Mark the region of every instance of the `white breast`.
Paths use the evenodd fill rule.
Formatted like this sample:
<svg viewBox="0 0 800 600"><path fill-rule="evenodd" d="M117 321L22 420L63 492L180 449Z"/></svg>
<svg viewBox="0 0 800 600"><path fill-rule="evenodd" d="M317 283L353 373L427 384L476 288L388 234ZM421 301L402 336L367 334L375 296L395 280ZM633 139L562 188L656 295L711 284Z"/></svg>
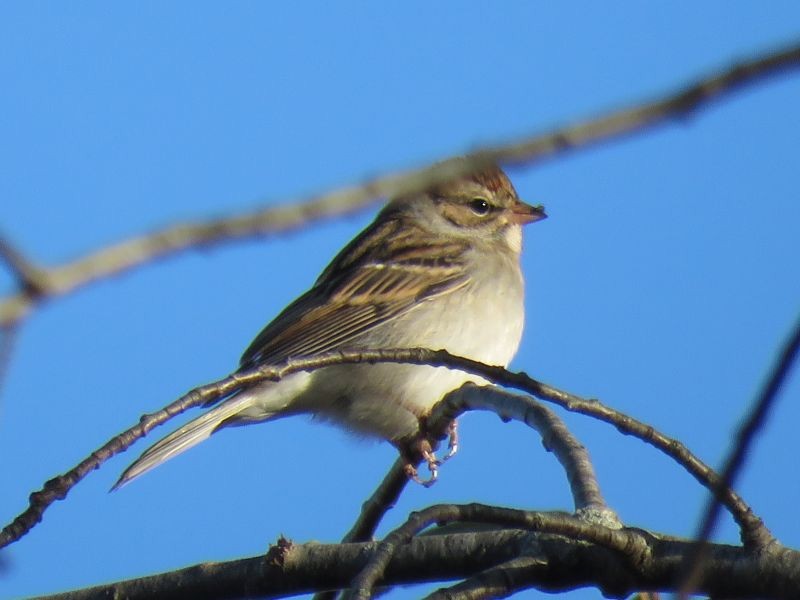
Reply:
<svg viewBox="0 0 800 600"><path fill-rule="evenodd" d="M441 349L491 365L507 365L519 347L524 322L523 283L516 257L498 257L483 255L474 258L483 262L467 286L446 295L426 301L401 317L373 330L358 343L361 347L382 348L423 347ZM340 423L357 432L397 441L414 434L418 427L418 418L423 415L448 392L468 381L485 384L484 379L455 370L413 365L378 364L374 365L345 365L317 371L307 392L299 399L297 408Z"/></svg>

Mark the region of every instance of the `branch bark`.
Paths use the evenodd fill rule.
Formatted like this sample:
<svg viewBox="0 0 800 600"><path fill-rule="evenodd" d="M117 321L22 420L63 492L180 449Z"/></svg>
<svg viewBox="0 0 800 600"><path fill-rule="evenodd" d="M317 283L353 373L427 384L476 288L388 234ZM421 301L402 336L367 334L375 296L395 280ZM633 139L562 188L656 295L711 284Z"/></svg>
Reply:
<svg viewBox="0 0 800 600"><path fill-rule="evenodd" d="M29 506L0 532L0 548L9 545L23 536L40 521L47 508L58 500L62 500L77 483L111 457L124 451L153 428L192 407L210 405L239 389L266 380L276 381L298 371L315 369L336 364L390 362L449 367L480 375L495 383L524 391L540 399L552 402L570 411L584 414L613 425L623 433L635 436L665 453L688 471L702 485L712 490L718 489L719 476L678 441L662 434L652 427L594 400L587 400L530 378L525 372L513 373L501 367L486 365L466 358L454 356L443 350L436 351L418 348L351 351L336 351L315 356L289 359L280 365L264 365L235 373L219 381L196 388L156 413L144 415L138 424L110 440L71 470L47 482L41 490L31 494ZM744 543L749 547L764 548L775 541L773 536L742 498L731 489L725 489L720 495L721 500L739 525ZM451 420L458 407L447 406L446 402L437 406Z"/></svg>
<svg viewBox="0 0 800 600"><path fill-rule="evenodd" d="M648 548L640 536L631 536L627 530L592 524L563 513L543 513L488 506L478 504L462 505L445 504L433 506L412 514L404 524L389 534L376 548L368 562L353 581L352 588L344 595L343 600L368 600L372 597L376 583L383 578L387 568L398 548L412 540L415 536L435 523L440 526L455 522L490 524L521 527L537 532L558 534L577 540L589 541L604 547L615 550L634 564L645 563L648 559Z"/></svg>
<svg viewBox="0 0 800 600"><path fill-rule="evenodd" d="M484 410L494 412L502 419L519 421L536 430L541 435L544 448L553 453L564 469L569 482L576 513L587 516L586 518L601 517L607 526L621 526L604 499L590 458L586 449L569 430L563 421L551 410L528 396L513 394L497 388L489 388L467 384L461 388L461 394L451 396L442 403L443 409L458 404L465 410Z"/></svg>
<svg viewBox="0 0 800 600"><path fill-rule="evenodd" d="M560 535L532 533L518 528L491 531L419 536L397 548L380 583L386 586L463 579L518 559L529 559L517 568L506 584L509 593L531 588L554 592L590 586L597 587L606 597L623 598L640 589L669 591L677 589L682 561L688 557L693 547L691 541L672 539L637 529L624 529L621 533L641 545L647 559L635 564L618 551L596 544ZM158 598L206 600L248 598L272 598L346 587L376 549L376 543L324 544L294 544L283 540L266 555L220 563L205 563L172 572L44 597L37 600L97 600L116 597L132 600ZM800 585L800 552L783 548L764 553L750 552L743 548L724 545L711 545L709 561L703 566L697 593L720 598L740 598L783 599L795 598Z"/></svg>
<svg viewBox="0 0 800 600"><path fill-rule="evenodd" d="M688 562L684 583L681 587L681 596L685 596L693 590L696 577L705 558L705 542L711 537L720 513L722 490L732 487L747 455L748 450L758 431L764 424L765 420L776 400L779 392L797 359L800 349L800 319L789 333L787 340L760 393L738 431L735 442L726 459L718 482L712 493L700 522L696 539L697 545L694 558Z"/></svg>

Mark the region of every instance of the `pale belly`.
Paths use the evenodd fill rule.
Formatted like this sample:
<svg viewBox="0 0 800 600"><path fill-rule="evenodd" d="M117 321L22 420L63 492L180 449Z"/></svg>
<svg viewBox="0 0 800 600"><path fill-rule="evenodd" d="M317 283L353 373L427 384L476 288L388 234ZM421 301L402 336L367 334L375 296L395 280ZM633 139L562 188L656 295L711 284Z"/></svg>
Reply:
<svg viewBox="0 0 800 600"><path fill-rule="evenodd" d="M309 412L320 418L336 422L355 432L399 442L413 435L418 429L419 417L424 415L447 393L470 381L480 384L487 383L481 377L443 367L389 364L345 365L323 369L313 373L310 384L292 406L299 412ZM483 284L473 284L450 295L425 302L402 317L386 324L353 343L354 347L371 348L396 348L419 347L441 349L491 365L506 366L516 352L522 335L524 316L521 278L516 271L506 277Z"/></svg>

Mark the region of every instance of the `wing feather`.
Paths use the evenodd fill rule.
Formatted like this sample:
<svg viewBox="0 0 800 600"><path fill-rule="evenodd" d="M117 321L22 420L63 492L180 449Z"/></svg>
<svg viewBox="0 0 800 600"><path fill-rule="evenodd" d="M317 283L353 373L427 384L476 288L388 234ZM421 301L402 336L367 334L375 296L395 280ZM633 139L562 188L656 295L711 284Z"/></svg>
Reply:
<svg viewBox="0 0 800 600"><path fill-rule="evenodd" d="M452 292L469 282L463 263L464 244L432 240L397 220L389 220L366 230L338 255L310 290L291 304L259 334L245 352L241 361L243 368L261 363L282 361L291 356L309 355L346 347L364 333L411 310L419 303L436 296Z"/></svg>

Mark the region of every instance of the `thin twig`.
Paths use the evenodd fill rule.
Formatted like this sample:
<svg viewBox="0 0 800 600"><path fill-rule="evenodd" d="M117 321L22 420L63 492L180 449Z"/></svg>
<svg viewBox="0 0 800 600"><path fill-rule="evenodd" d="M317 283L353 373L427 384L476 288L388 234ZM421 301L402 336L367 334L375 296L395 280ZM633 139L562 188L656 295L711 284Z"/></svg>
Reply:
<svg viewBox="0 0 800 600"><path fill-rule="evenodd" d="M587 450L568 429L563 421L551 410L530 397L512 393L496 388L466 384L459 390L448 395L434 413L443 406L458 403L462 410L488 410L494 412L505 420L513 419L524 423L538 432L546 449L552 452L564 469L568 479L576 512L581 515L604 512L610 516L611 511L603 497ZM615 521L614 517L609 520Z"/></svg>
<svg viewBox="0 0 800 600"><path fill-rule="evenodd" d="M524 423L541 434L545 448L553 453L565 469L571 488L576 511L580 514L594 510L609 510L601 491L587 450L568 429L563 421L554 412L528 396L510 393L501 389L487 386L477 386L469 383L445 396L432 412L430 420L437 430L433 436L443 431L442 426L466 411L477 410L487 410L495 413L505 420L513 419ZM402 468L403 462L398 460L373 494L364 504L358 520L342 541L347 542L368 541L384 513L394 504L407 481Z"/></svg>
<svg viewBox="0 0 800 600"><path fill-rule="evenodd" d="M400 495L410 480L405 471L406 460L398 458L393 464L382 481L370 497L363 503L361 512L355 523L343 538L341 543L350 543L370 541L379 524L387 512L393 508ZM311 600L334 600L339 595L339 591L324 591L315 594Z"/></svg>
<svg viewBox="0 0 800 600"><path fill-rule="evenodd" d="M19 250L12 245L10 241L3 236L0 236L0 258L7 266L17 281L22 294L32 298L44 295L49 293L45 274L27 259L23 255ZM0 323L1 326L6 323Z"/></svg>
<svg viewBox="0 0 800 600"><path fill-rule="evenodd" d="M370 541L378 526L387 512L392 509L409 481L405 468L406 461L399 457L393 464L382 481L368 499L363 503L361 512L352 527L342 539L342 543L349 543ZM311 600L334 600L339 595L339 591L324 591L315 594Z"/></svg>
<svg viewBox="0 0 800 600"><path fill-rule="evenodd" d="M342 540L343 543L369 541L383 517L394 505L409 481L404 469L405 461L399 457L394 463L382 481L373 493L362 505L362 510L357 520Z"/></svg>
<svg viewBox="0 0 800 600"><path fill-rule="evenodd" d="M751 409L750 413L745 419L736 436L736 442L724 464L714 495L710 497L708 506L696 537L697 541L706 541L712 532L719 514L720 503L718 496L720 489L732 487L754 438L763 425L778 396L780 390L797 358L800 351L800 320L798 320L785 345L765 385Z"/></svg>
<svg viewBox="0 0 800 600"><path fill-rule="evenodd" d="M513 373L499 367L489 366L461 357L456 357L442 350L436 351L416 349L402 351L390 350L370 352L369 356L377 360L406 362L456 368L485 377L495 383L524 391L540 399L555 403L568 411L586 415L615 426L622 433L633 436L658 449L674 460L691 474L700 484L709 489L718 489L719 476L677 439L668 437L651 426L637 420L594 399L588 400L545 384L530 377L525 372ZM773 536L743 499L733 489L725 488L718 492L722 501L740 527L742 540L747 547L762 547L774 541ZM366 358L368 354L362 354L362 358Z"/></svg>
<svg viewBox="0 0 800 600"><path fill-rule="evenodd" d="M193 407L209 406L238 390L263 380L279 380L301 370L312 370L344 362L364 362L370 360L359 353L348 356L344 353L332 352L309 358L290 359L278 366L264 365L230 375L220 380L193 389L165 407L153 413L143 415L137 424L112 438L69 471L46 482L41 490L34 492L30 495L28 508L0 531L0 549L18 540L40 521L46 509L56 501L64 499L72 488L91 472L114 456L124 451L154 428Z"/></svg>
<svg viewBox="0 0 800 600"><path fill-rule="evenodd" d="M0 326L20 320L43 301L70 293L89 284L185 251L294 230L313 221L353 212L366 206L376 198L412 193L492 164L530 165L574 151L647 130L670 120L682 118L749 85L753 85L778 74L800 67L800 46L794 45L786 49L747 60L656 100L587 120L541 135L532 136L506 144L480 149L461 158L450 159L434 165L379 177L360 185L353 186L305 200L225 218L176 225L110 246L66 264L36 270L40 293L32 295L23 290L6 296L0 303Z"/></svg>
<svg viewBox="0 0 800 600"><path fill-rule="evenodd" d="M445 589L440 589L426 596L425 600L476 600L500 598L506 598L521 588L526 586L532 577L540 579L544 577L536 572L546 573L550 566L547 560L541 557L533 556L520 556L480 572L457 584Z"/></svg>
<svg viewBox="0 0 800 600"><path fill-rule="evenodd" d="M373 588L382 577L397 548L407 543L422 530L435 523L440 525L453 522L487 523L507 527L517 527L534 531L564 535L574 539L589 541L620 552L633 564L641 564L649 559L647 545L641 538L626 531L593 524L569 515L534 512L475 504L463 505L442 504L433 506L412 514L404 524L389 534L374 551L368 563L352 583L352 588L342 595L348 600L365 600L371 598Z"/></svg>
<svg viewBox="0 0 800 600"><path fill-rule="evenodd" d="M800 352L800 320L798 320L787 339L781 352L772 368L768 378L737 432L736 441L726 459L718 481L709 499L695 537L698 544L694 559L689 561L685 581L681 588L681 594L684 598L691 592L705 558L703 549L710 538L718 520L721 502L719 497L724 490L732 487L743 465L749 449L757 433L763 426L769 413L777 400L778 395Z"/></svg>
<svg viewBox="0 0 800 600"><path fill-rule="evenodd" d="M47 482L41 491L31 493L29 507L0 532L0 548L16 541L40 521L44 512L53 502L65 498L69 490L89 473L111 457L123 451L154 427L192 407L212 404L237 390L265 380L275 381L301 370L309 371L336 364L390 362L449 367L480 375L496 383L522 390L544 400L556 403L567 410L590 416L611 424L623 433L635 436L665 453L686 469L700 484L715 490L719 479L715 472L696 457L681 443L660 433L652 427L594 400L587 400L535 380L523 372L513 373L501 367L489 366L466 358L454 356L443 350L436 351L416 348L350 351L335 351L316 356L290 359L278 366L266 365L239 372L213 383L196 388L161 410L142 417L139 424L114 437L71 470ZM745 545L763 547L773 539L769 531L743 500L731 489L720 492L721 499L740 527Z"/></svg>
<svg viewBox="0 0 800 600"><path fill-rule="evenodd" d="M510 393L498 388L467 384L447 395L431 414L431 422L443 432L442 427L464 412L470 410L491 410L505 420L515 419L522 422L538 431L542 437L544 447L553 453L565 469L573 496L577 516L591 522L617 528L622 526L615 514L605 503L587 451L572 434L561 419L552 411L529 397ZM342 541L344 543L370 540L384 514L393 506L408 481L403 468L404 461L398 459L377 489L365 503L357 521ZM322 592L314 595L314 600L331 600L337 596L337 592Z"/></svg>

